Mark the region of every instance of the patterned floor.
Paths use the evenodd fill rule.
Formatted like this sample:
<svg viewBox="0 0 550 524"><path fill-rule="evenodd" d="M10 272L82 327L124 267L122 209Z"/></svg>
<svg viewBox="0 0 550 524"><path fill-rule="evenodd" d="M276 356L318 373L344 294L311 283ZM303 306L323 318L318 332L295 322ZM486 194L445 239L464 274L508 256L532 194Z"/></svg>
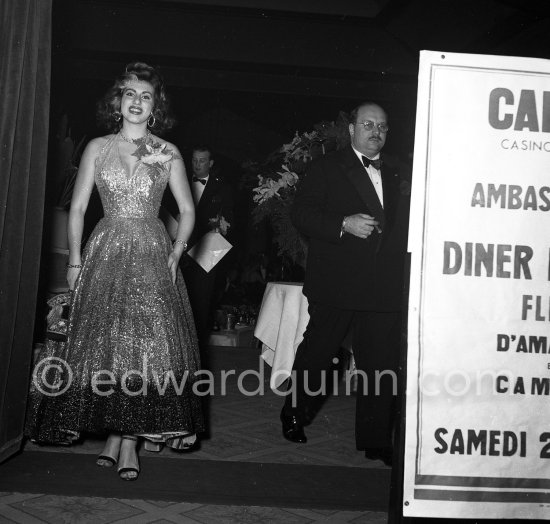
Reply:
<svg viewBox="0 0 550 524"><path fill-rule="evenodd" d="M87 497L70 497L46 495L33 495L17 493L0 493L0 523L44 524L75 523L92 524L115 523L119 524L218 523L222 524L243 523L251 524L270 523L292 524L307 523L332 523L381 524L386 523L386 514L377 512L332 511L326 510L236 506L162 502L122 499L111 499Z"/></svg>
<svg viewBox="0 0 550 524"><path fill-rule="evenodd" d="M141 450L142 454L185 460L189 458L209 460L267 462L298 464L333 465L367 468L386 468L380 461L368 461L354 446L354 397L342 391L330 397L313 423L307 429L308 441L306 445L291 444L282 438L278 416L284 398L270 390L268 385L270 368L258 357L259 351L253 348L211 347L208 356L208 368L212 371L214 395L209 397L209 436L201 441L200 449L190 454L181 454L166 450L156 454ZM0 493L0 522L33 523L177 523L181 522L220 523L294 523L325 522L384 523L388 517L385 513L282 508L211 505L84 497L75 497L14 493ZM88 439L69 448L40 447L27 442L26 449L78 453L97 454L103 448L103 441ZM229 374L224 386L222 370Z"/></svg>

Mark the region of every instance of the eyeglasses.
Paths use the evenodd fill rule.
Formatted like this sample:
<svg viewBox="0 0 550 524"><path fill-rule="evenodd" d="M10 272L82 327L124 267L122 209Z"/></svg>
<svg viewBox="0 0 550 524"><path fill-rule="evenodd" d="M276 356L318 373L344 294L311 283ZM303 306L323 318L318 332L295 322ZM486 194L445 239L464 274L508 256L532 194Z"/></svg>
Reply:
<svg viewBox="0 0 550 524"><path fill-rule="evenodd" d="M387 133L389 130L389 126L385 123L380 123L376 124L372 121L368 120L367 121L361 122L356 122L357 125L362 125L364 129L368 131L372 131L375 127L376 126L379 132L383 133Z"/></svg>

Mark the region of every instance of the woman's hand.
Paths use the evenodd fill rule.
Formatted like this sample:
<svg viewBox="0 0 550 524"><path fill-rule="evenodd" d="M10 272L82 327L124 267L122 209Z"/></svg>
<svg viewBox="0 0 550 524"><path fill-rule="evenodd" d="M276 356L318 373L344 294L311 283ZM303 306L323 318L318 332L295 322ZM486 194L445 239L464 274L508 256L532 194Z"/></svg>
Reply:
<svg viewBox="0 0 550 524"><path fill-rule="evenodd" d="M168 266L171 276L174 285L176 281L177 270L180 258L182 253L179 252L179 250L173 250L168 257Z"/></svg>
<svg viewBox="0 0 550 524"><path fill-rule="evenodd" d="M66 281L67 280L69 286L69 290L74 290L75 284L81 270L80 268L69 268L67 271Z"/></svg>

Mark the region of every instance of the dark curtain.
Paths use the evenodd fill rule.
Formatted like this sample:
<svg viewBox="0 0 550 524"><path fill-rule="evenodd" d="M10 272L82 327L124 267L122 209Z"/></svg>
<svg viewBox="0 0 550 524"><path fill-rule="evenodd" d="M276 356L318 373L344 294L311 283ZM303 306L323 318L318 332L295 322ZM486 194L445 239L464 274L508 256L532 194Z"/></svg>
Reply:
<svg viewBox="0 0 550 524"><path fill-rule="evenodd" d="M0 135L0 462L18 451L21 445L30 372L41 249L48 138L51 62L51 22L52 0L1 0L0 5Z"/></svg>

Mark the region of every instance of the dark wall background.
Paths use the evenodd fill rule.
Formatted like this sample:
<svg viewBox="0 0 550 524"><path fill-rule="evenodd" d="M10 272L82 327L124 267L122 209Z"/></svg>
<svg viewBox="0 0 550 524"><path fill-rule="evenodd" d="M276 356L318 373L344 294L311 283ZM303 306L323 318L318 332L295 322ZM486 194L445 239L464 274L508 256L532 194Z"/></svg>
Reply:
<svg viewBox="0 0 550 524"><path fill-rule="evenodd" d="M246 158L260 159L273 149L290 140L296 131L308 131L318 121L335 119L340 110L348 111L364 99L374 99L387 109L392 127L386 148L406 160L413 149L419 50L541 57L550 56L550 3L545 0L338 0L84 0L53 0L53 49L52 122L66 112L75 135L96 135L102 132L94 126L94 104L127 62L140 59L160 68L171 93L180 125L171 137L185 151L195 141L207 141L224 157L238 164Z"/></svg>
<svg viewBox="0 0 550 524"><path fill-rule="evenodd" d="M371 46L389 38L373 18L276 11L277 2L269 2L272 10L235 7L176 1L149 1L54 0L54 28L52 114L54 120L66 111L75 135L102 133L94 126L94 104L127 62L138 59L160 67L169 89L180 125L171 136L184 151L195 141L208 141L219 152L237 162L250 158L261 159L273 149L290 140L296 131L308 131L320 120L335 120L340 110L348 111L364 99L374 99L386 107L391 117L392 129L388 147L405 156L412 150L416 91L414 58L394 72L400 49L388 42L382 54ZM380 13L380 5L393 3L380 1L373 4Z"/></svg>

